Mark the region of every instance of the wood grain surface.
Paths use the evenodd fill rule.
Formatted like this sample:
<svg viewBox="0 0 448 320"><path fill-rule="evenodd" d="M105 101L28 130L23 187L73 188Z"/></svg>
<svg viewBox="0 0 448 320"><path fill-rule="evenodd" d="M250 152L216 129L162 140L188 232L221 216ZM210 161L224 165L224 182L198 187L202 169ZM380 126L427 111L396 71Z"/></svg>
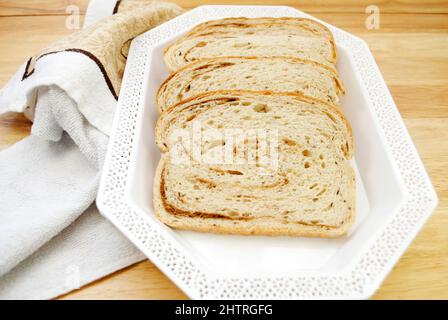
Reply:
<svg viewBox="0 0 448 320"><path fill-rule="evenodd" d="M380 68L439 196L439 204L437 209L376 293L374 299L448 299L448 1L430 0L426 1L410 0L396 1L378 0L373 2L380 10L380 30L367 30L365 26L366 8L372 1L364 0L297 1L291 0L266 2L262 0L252 1L178 0L173 1L187 9L203 4L268 4L293 6L358 36L367 41ZM36 52L47 44L73 32L65 27L67 5L77 5L83 15L89 0L0 0L0 87L4 84L20 65ZM187 297L149 261L144 261L108 276L61 298L70 299L182 299ZM6 148L29 134L31 125L23 115L11 114L0 115L0 149Z"/></svg>

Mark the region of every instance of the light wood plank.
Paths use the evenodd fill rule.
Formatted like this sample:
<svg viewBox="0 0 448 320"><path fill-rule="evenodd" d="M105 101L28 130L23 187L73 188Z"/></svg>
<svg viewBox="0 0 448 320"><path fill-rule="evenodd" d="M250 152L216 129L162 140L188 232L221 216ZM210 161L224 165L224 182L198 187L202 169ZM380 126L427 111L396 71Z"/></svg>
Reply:
<svg viewBox="0 0 448 320"><path fill-rule="evenodd" d="M4 149L29 135L30 133L31 123L23 114L11 113L7 113L0 116L0 151Z"/></svg>
<svg viewBox="0 0 448 320"><path fill-rule="evenodd" d="M76 5L80 10L83 14L87 8L89 0L41 0L37 1L33 0L0 0L0 16L22 16L45 15L67 15L66 10L67 6L72 5Z"/></svg>
<svg viewBox="0 0 448 320"><path fill-rule="evenodd" d="M269 3L263 0L222 0L218 1L202 0L175 0L170 2L176 3L185 8L189 9L200 5L217 4L250 5L283 5L295 7L303 11L311 13L319 12L344 13L364 13L368 6L373 4L379 7L381 13L448 13L448 2L441 0L404 0L400 1L382 0L373 1L369 0L303 0L299 2L295 0L282 0L272 1ZM88 0L42 0L38 1L32 0L0 0L0 16L35 15L66 15L65 9L69 5L77 5L84 14L88 4Z"/></svg>
<svg viewBox="0 0 448 320"><path fill-rule="evenodd" d="M424 13L419 14L399 13L391 13L381 12L379 29L375 29L367 30L365 24L366 18L370 15L361 11L359 12L339 12L335 13L319 12L310 12L310 14L319 19L340 28L355 34L359 33L376 34L384 34L388 32L403 33L409 33L413 32L418 33L426 32L437 33L446 33L448 29L448 20L444 14Z"/></svg>
<svg viewBox="0 0 448 320"><path fill-rule="evenodd" d="M48 44L60 39L75 31L67 29L65 24L66 16L47 16L25 17L6 17L0 18L0 86L3 86L9 78L13 75L20 65L24 63L32 56L44 48ZM82 15L81 22L84 20Z"/></svg>
<svg viewBox="0 0 448 320"><path fill-rule="evenodd" d="M386 13L448 13L448 2L439 0L426 0L422 1L416 0L404 0L400 1L382 0L371 1L369 0L345 0L341 1L337 0L304 0L300 1L292 0L283 0L269 2L262 0L221 0L217 1L203 0L175 0L174 2L184 7L189 8L200 5L215 4L254 5L283 5L295 7L303 11L311 13L316 12L330 12L334 13L345 12L364 13L367 6L374 4L380 8L381 12Z"/></svg>
<svg viewBox="0 0 448 320"><path fill-rule="evenodd" d="M149 261L144 261L127 268L112 275L106 277L96 282L81 289L64 296L60 299L153 299L185 299L188 297L176 287L156 266Z"/></svg>
<svg viewBox="0 0 448 320"><path fill-rule="evenodd" d="M448 95L443 93L448 91L448 86L426 85L414 85L410 86L405 84L403 85L390 85L388 86L397 104L402 117L409 119L414 118L436 117L441 118L447 116L448 104Z"/></svg>

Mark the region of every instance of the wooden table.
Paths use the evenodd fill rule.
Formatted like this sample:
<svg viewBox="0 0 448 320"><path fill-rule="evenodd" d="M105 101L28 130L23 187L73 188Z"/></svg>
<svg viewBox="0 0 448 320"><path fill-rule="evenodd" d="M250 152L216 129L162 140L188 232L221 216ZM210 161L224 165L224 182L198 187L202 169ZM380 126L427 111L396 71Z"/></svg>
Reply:
<svg viewBox="0 0 448 320"><path fill-rule="evenodd" d="M417 0L390 1L380 0L375 1L339 0L324 1L303 0L284 0L270 3L294 6L321 19L361 37L367 41L383 74L437 191L440 201L437 209L373 298L380 299L427 299L448 298L448 1L430 0L422 2ZM0 0L0 86L4 84L20 65L45 45L72 32L66 28L66 7L70 4L76 4L83 15L89 0ZM77 299L181 299L187 297L148 260L134 265L69 294L62 298ZM0 116L0 149L6 148L29 134L31 123L21 115L8 114ZM186 9L202 4L268 4L264 1L175 0ZM380 8L380 30L367 30L365 26L366 8L372 2Z"/></svg>

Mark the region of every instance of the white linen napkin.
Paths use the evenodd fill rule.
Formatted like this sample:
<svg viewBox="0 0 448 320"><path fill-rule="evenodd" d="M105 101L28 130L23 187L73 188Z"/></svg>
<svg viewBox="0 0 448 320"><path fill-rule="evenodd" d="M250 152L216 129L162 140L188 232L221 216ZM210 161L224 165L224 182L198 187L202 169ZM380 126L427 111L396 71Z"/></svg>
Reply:
<svg viewBox="0 0 448 320"><path fill-rule="evenodd" d="M100 216L94 204L107 144L108 136L115 108L130 39L143 32L181 13L181 8L169 3L131 0L125 1L94 0L90 3L87 15L90 27L54 44L26 62L0 92L0 113L10 111L23 112L33 120L32 135L0 153L0 299L49 299L63 294L144 258L142 254L107 221ZM104 12L111 9L119 12L94 24L94 17L104 17ZM101 8L101 14L92 13L93 8Z"/></svg>

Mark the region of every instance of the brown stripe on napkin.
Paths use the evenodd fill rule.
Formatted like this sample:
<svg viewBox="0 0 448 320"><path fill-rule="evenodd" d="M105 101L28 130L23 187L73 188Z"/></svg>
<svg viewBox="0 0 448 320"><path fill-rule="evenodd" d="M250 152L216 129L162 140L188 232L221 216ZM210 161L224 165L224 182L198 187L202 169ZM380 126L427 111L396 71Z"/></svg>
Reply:
<svg viewBox="0 0 448 320"><path fill-rule="evenodd" d="M121 0L117 0L113 10L113 14L116 14L118 11L119 7L121 3Z"/></svg>
<svg viewBox="0 0 448 320"><path fill-rule="evenodd" d="M105 68L99 59L97 58L91 53L82 49L72 48L58 51L48 52L41 55L35 59L34 63L38 61L41 58L48 55L63 52L74 52L82 54L86 56L92 60L99 68L102 74L111 93L117 101L118 100L118 96L106 71ZM24 80L34 73L34 67L30 72L29 69L33 58L30 58L27 63L24 74L23 73L22 81Z"/></svg>

